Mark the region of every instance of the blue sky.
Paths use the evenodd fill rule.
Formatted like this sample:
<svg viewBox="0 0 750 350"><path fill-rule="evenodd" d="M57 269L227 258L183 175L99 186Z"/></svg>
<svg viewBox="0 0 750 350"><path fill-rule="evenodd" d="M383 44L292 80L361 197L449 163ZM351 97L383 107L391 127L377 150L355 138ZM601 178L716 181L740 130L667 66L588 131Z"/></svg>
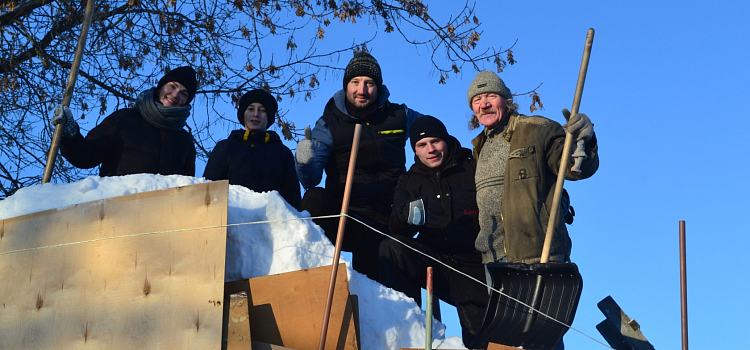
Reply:
<svg viewBox="0 0 750 350"><path fill-rule="evenodd" d="M669 1L534 1L479 1L476 11L484 30L480 44L506 47L519 40L513 49L518 63L500 75L514 93L523 93L543 83L539 90L545 109L536 113L562 122L561 108L571 108L587 28L597 30L580 110L593 120L600 146L600 170L591 179L567 184L577 214L575 223L569 228L573 242L573 258L584 277L584 287L574 327L603 342L595 326L605 318L595 304L610 294L629 316L639 321L643 334L658 349L676 349L681 347L678 228L679 219L687 222L688 303L691 347L696 348L744 348L744 316L750 313L750 303L745 297L750 286L748 265L743 262L750 242L747 198L750 192L742 181L750 169L744 150L750 123L747 103L750 54L750 6L747 2ZM428 51L405 45L398 35L380 33L371 47L384 72L384 82L392 93L391 100L441 119L466 147L478 131L469 131L465 125L470 115L465 92L476 73L467 69L441 86L430 68ZM312 102L284 101L281 106L298 125L313 125L328 99L341 85L341 77L327 77ZM568 349L596 349L605 347L571 330L564 338ZM448 1L427 3L439 22L462 5ZM352 29L338 32L330 28L326 40L360 41L352 25ZM448 336L461 334L457 321L448 320ZM522 110L528 113L529 98L518 98ZM345 65L349 57L342 57L340 65Z"/></svg>

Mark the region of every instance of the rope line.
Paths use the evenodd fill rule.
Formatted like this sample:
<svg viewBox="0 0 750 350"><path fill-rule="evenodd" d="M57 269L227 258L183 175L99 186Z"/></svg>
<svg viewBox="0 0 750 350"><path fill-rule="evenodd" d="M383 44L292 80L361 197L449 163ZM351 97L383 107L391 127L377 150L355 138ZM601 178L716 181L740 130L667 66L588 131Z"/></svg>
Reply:
<svg viewBox="0 0 750 350"><path fill-rule="evenodd" d="M393 237L350 215L341 213L339 214L302 218L297 218L273 220L258 221L219 225L169 230L147 232L101 238L36 247L13 250L0 253L0 256L24 252L62 247L124 238L128 238L160 234L213 229L235 227L247 225L268 224L283 222L335 218L345 216L357 222L375 232L395 241L413 251L422 255L455 272L466 277L471 280L482 285L495 292L539 314L600 344L609 349L614 349L598 340L575 328L562 322L515 298L471 276L448 265L432 256L425 253Z"/></svg>

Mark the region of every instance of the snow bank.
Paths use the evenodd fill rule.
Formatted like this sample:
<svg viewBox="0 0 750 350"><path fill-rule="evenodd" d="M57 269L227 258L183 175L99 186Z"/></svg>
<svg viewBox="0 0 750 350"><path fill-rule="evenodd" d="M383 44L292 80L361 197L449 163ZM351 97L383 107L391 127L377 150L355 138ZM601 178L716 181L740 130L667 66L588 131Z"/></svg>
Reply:
<svg viewBox="0 0 750 350"><path fill-rule="evenodd" d="M333 257L334 247L324 235L321 229L310 220L308 212L299 212L287 204L277 192L257 193L240 186L231 185L229 189L227 224L246 224L229 227L227 232L227 253L226 280L243 279L329 265ZM374 349L398 349L404 347L424 348L425 314L412 299L399 292L389 289L351 269L347 261L347 269L351 293L359 296L361 339L363 350ZM76 183L62 184L49 183L20 189L12 196L0 202L0 220L36 212L119 196L207 182L202 178L140 174L117 177L89 177ZM445 326L437 321L433 325L433 348L464 348L459 337L444 338Z"/></svg>

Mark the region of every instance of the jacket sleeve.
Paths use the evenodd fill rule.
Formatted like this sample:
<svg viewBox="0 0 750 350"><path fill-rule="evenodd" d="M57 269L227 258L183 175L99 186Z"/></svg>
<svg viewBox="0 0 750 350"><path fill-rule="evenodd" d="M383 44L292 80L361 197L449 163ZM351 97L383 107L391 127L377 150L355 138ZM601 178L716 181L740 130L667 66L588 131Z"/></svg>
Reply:
<svg viewBox="0 0 750 350"><path fill-rule="evenodd" d="M283 177L282 188L279 192L285 200L296 209L300 209L301 196L300 183L298 179L297 174L294 157L291 151L285 145L284 148L286 150L282 165Z"/></svg>
<svg viewBox="0 0 750 350"><path fill-rule="evenodd" d="M195 177L196 171L195 165L196 161L196 152L195 147L192 141L192 134L190 137L191 142L189 147L190 147L188 156L186 160L184 172L183 175L188 176Z"/></svg>
<svg viewBox="0 0 750 350"><path fill-rule="evenodd" d="M409 192L408 192L404 174L399 179L394 194L394 203L389 222L389 233L406 237L413 238L418 231L418 227L407 224L408 217L409 203L413 198Z"/></svg>
<svg viewBox="0 0 750 350"><path fill-rule="evenodd" d="M226 139L216 144L209 157L208 161L204 170L203 177L209 180L215 181L228 179L228 166L225 155L226 151Z"/></svg>
<svg viewBox="0 0 750 350"><path fill-rule="evenodd" d="M119 118L116 112L106 118L89 132L85 138L79 133L71 137L66 138L62 138L60 145L61 154L74 166L78 168L86 169L95 167L108 160L115 157L115 153L117 146L117 125Z"/></svg>
<svg viewBox="0 0 750 350"><path fill-rule="evenodd" d="M302 164L296 163L296 169L299 181L306 190L316 186L320 183L325 166L332 154L333 145L333 141L331 133L324 120L320 117L312 131L312 143L314 154L314 160L306 164Z"/></svg>
<svg viewBox="0 0 750 350"><path fill-rule="evenodd" d="M405 111L407 119L407 127L406 134L409 135L409 131L408 131L414 121L416 121L419 117L423 116L420 113L409 108L404 104L403 104Z"/></svg>

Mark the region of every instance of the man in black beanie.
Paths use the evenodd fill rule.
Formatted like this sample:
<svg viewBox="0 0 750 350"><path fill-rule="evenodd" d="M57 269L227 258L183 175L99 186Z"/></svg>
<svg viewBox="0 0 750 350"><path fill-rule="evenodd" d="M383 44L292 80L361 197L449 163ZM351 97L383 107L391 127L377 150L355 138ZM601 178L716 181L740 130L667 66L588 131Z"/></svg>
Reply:
<svg viewBox="0 0 750 350"><path fill-rule="evenodd" d="M134 108L126 108L118 110L109 115L98 125L91 129L85 138L81 134L78 125L69 109L61 104L56 107L52 124L64 123L60 147L61 154L74 166L80 168L91 168L101 165L99 172L100 176L115 176L142 173L195 176L196 153L192 136L185 128L191 109L190 103L196 94L197 86L196 73L192 67L186 66L171 70L160 79L156 87L144 91L137 97Z"/></svg>
<svg viewBox="0 0 750 350"><path fill-rule="evenodd" d="M398 177L405 172L405 148L409 126L421 115L403 105L389 102L389 91L383 83L382 72L377 60L367 52L358 52L349 62L344 73L343 88L330 99L312 131L308 127L305 131L305 139L299 141L296 151L296 159L299 179L306 191L301 203L301 209L309 211L313 217L340 213L355 124L363 125L352 188L348 214L358 218L379 231L387 232L394 190ZM384 236L350 219L346 226L343 250L352 252L353 268L373 279L378 280L377 261L378 247ZM322 219L314 221L322 227L330 241L335 242L339 219ZM326 174L325 188L315 187L320 183L324 170Z"/></svg>
<svg viewBox="0 0 750 350"><path fill-rule="evenodd" d="M462 147L458 140L449 134L441 121L431 116L423 116L413 123L409 131L411 143L415 153L415 164L399 180L395 190L393 210L390 219L390 234L403 243L389 239L384 240L379 247L379 281L386 286L402 292L411 297L421 305L421 290L425 285L427 267L433 266L434 296L456 307L462 328L462 339L466 345L471 343L481 327L488 299L486 287L406 247L402 243L411 247L481 281L485 275L480 253L473 246L479 230L478 211L474 181L476 163L470 150Z"/></svg>

